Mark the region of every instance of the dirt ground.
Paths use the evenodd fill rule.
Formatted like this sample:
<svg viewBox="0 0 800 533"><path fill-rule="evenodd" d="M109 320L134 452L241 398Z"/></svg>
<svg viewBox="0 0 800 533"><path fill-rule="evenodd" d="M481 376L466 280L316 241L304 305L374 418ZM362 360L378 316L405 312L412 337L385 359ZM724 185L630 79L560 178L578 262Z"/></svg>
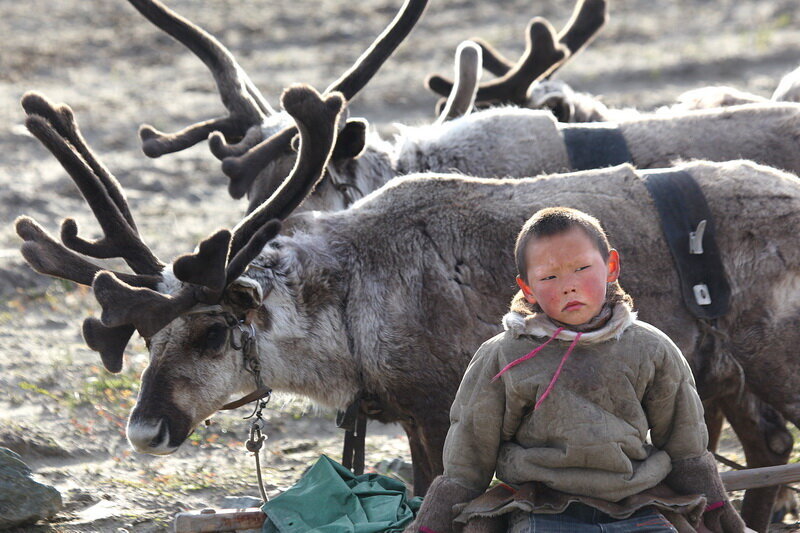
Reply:
<svg viewBox="0 0 800 533"><path fill-rule="evenodd" d="M161 258L191 250L197 241L217 227L234 225L247 205L226 195L227 182L205 144L152 161L140 151L136 129L144 121L168 132L219 113L222 109L209 74L197 59L154 28L123 0L31 0L27 2L0 1L0 156L0 445L19 450L40 479L60 489L67 505L51 524L32 527L29 531L167 532L176 511L222 505L224 496L258 494L251 460L241 444L246 438L246 409L216 417L210 426L201 427L175 455L157 458L131 452L124 437L124 421L138 391L138 377L146 363L146 349L140 340L131 343L124 373L114 376L104 371L96 354L85 346L78 331L83 318L99 310L89 290L34 274L21 260L12 223L19 214L31 215L53 232L63 216L74 216L87 234L98 227L63 169L25 130L19 100L26 90L39 90L55 101L71 104L91 146L123 184L143 236ZM593 45L558 74L576 88L603 95L608 105L650 108L671 102L684 90L711 84L726 84L769 97L780 77L800 63L800 21L796 0L611 0L611 22ZM309 82L321 90L343 71L394 14L401 1L341 2L335 0L217 1L171 0L167 4L211 31L230 48L274 106L282 88L295 81ZM389 136L393 121L417 123L431 120L435 97L423 89L422 80L428 72L450 73L454 48L463 38L482 35L510 57L521 53L524 25L532 15L546 16L558 27L566 21L573 6L568 2L442 0L434 2L408 40L351 106L351 116L364 116ZM340 435L329 412L308 407L301 399L279 398L267 410L266 479L272 493L288 488L321 452L340 458ZM370 425L367 462L409 457L406 440L399 427ZM730 438L725 453L741 462L743 458Z"/></svg>

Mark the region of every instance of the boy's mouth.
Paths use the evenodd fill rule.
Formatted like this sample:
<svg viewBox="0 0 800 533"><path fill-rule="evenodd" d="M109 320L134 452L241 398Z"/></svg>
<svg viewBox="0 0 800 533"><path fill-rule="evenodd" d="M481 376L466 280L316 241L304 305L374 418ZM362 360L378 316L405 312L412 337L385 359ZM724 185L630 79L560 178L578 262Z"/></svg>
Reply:
<svg viewBox="0 0 800 533"><path fill-rule="evenodd" d="M563 311L574 311L578 310L585 305L581 302L577 301L571 301L566 304L562 310Z"/></svg>

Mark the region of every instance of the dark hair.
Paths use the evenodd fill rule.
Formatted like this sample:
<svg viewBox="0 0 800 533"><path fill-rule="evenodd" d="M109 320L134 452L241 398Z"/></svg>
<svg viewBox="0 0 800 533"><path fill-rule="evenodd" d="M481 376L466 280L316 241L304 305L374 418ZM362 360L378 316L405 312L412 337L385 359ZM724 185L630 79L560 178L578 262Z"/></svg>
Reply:
<svg viewBox="0 0 800 533"><path fill-rule="evenodd" d="M564 233L574 228L580 228L594 242L604 261L608 260L611 248L606 234L597 219L581 211L565 207L552 207L539 210L531 218L526 221L517 237L515 248L515 255L516 265L519 277L527 283L527 267L525 255L527 245L532 238L547 237Z"/></svg>

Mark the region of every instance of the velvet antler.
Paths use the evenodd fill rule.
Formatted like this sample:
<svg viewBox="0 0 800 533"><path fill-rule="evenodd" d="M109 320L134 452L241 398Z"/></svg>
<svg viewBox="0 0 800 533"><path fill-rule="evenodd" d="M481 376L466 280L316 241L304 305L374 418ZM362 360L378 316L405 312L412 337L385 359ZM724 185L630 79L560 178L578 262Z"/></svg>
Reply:
<svg viewBox="0 0 800 533"><path fill-rule="evenodd" d="M546 75L567 57L568 50L564 46L557 44L555 31L549 23L544 19L536 17L530 21L526 33L526 48L518 63L502 77L481 84L477 92L476 100L481 101L508 101L519 102L524 100L529 85L537 79ZM425 81L428 88L440 94L447 95L452 91L453 82L437 75L432 75Z"/></svg>
<svg viewBox="0 0 800 533"><path fill-rule="evenodd" d="M411 31L423 13L427 4L427 0L405 0L403 6L390 24L376 39L372 44L345 73L325 90L324 94L340 91L347 103L363 88ZM298 131L292 126L277 133L241 155L227 158L223 161L223 171L231 180L229 191L234 198L238 198L248 191L261 170L270 162L290 149L290 141ZM340 138L341 142L350 142L344 131ZM276 189L279 184L273 184L270 188Z"/></svg>
<svg viewBox="0 0 800 533"><path fill-rule="evenodd" d="M481 73L482 53L480 47L472 41L465 41L459 45L456 51L455 66L455 83L453 89L447 99L443 99L441 111L437 110L439 117L437 121L439 123L469 114L472 110Z"/></svg>
<svg viewBox="0 0 800 533"><path fill-rule="evenodd" d="M265 117L275 113L227 48L211 35L188 20L169 9L158 0L128 0L146 19L192 51L209 69L214 79L224 106L229 113L225 116L199 122L173 134L163 133L148 125L141 125L139 134L142 140L142 148L146 155L153 157L182 150L208 138L209 134L215 131L221 132L227 139L240 140L241 144L228 148L220 137L215 141L212 150L216 155L224 157L232 151L243 150L253 146L262 140L260 127Z"/></svg>
<svg viewBox="0 0 800 533"><path fill-rule="evenodd" d="M343 107L343 98L338 92L323 99L311 86L297 85L285 90L282 99L283 108L297 121L301 137L300 151L294 168L279 190L258 209L239 223L232 233L222 229L201 243L197 252L179 257L173 264L173 272L184 284L175 294L165 295L149 289L130 286L113 274L102 272L96 276L93 285L97 298L103 308L102 324L115 327L132 323L143 336L151 336L167 324L199 303L210 304L220 301L225 286L240 276L269 240L276 236L280 228L280 221L290 215L322 177L336 138L338 117Z"/></svg>
<svg viewBox="0 0 800 533"><path fill-rule="evenodd" d="M273 219L283 220L298 206L313 189L317 182L321 179L334 146L338 129L338 117L344 107L344 96L338 93L327 94L324 99L310 87L300 85L291 87L283 95L282 103L285 110L295 118L300 134L300 150L290 175L273 194L234 228L231 248L233 253L238 253L260 228Z"/></svg>
<svg viewBox="0 0 800 533"><path fill-rule="evenodd" d="M229 191L232 197L241 198L249 190L259 173L271 161L290 150L290 142L298 131L293 125L265 139L260 126L266 116L272 114L272 110L230 52L218 40L196 25L167 8L157 0L128 0L134 7L155 25L189 48L208 66L215 80L228 115L195 124L175 134L160 133L147 124L139 128L145 154L154 157L186 148L206 138L214 155L223 160L223 172L230 178ZM409 33L421 16L427 4L427 0L406 0L400 11L389 26L379 35L373 43L341 77L325 90L325 94L340 91L347 101L353 98L368 82ZM359 153L363 147L364 132L361 124L343 130L339 138L347 145L340 152ZM280 185L276 183L267 187L274 190Z"/></svg>
<svg viewBox="0 0 800 533"><path fill-rule="evenodd" d="M480 85L475 102L484 103L511 103L520 105L525 103L528 87L536 80L548 77L561 67L594 39L607 20L607 0L579 0L569 21L556 39L549 38L542 27L536 27L537 23L549 25L544 19L534 18L528 23L525 51L516 64L505 58L485 40L473 39L482 49L485 69L501 77ZM438 75L430 75L425 82L429 89L443 96L449 95L452 90L453 81ZM539 51L540 44L545 47Z"/></svg>
<svg viewBox="0 0 800 533"><path fill-rule="evenodd" d="M254 213L242 221L233 232L221 229L199 244L197 252L179 257L172 265L173 274L184 283L174 294L162 294L156 290L164 266L146 247L133 228L133 221L119 185L97 160L82 140L69 108L53 106L39 95L27 97L23 100L26 110L42 112L28 116L27 126L59 160L79 187L106 232L99 245L80 240L82 246L96 257L109 257L114 244L120 244L117 255L122 256L137 273L133 275L102 270L57 242L29 217L21 217L17 222L17 231L24 240L23 255L40 272L91 285L103 310L100 320L89 318L84 321L83 332L88 345L99 352L108 371L117 372L121 369L124 349L135 328L145 337L150 337L170 322L196 305L219 303L226 286L242 275L248 265L280 230L280 221L291 213L321 178L333 149L344 101L341 94L335 93L323 98L309 86L294 86L284 92L282 102L287 112L297 120L301 138L299 155L294 168L279 190ZM102 168L106 178L102 178L92 168ZM60 122L62 117L70 117L70 124ZM146 255L146 259L134 257L133 252ZM122 203L118 205L112 198L119 198ZM130 222L122 214L123 210L130 218Z"/></svg>
<svg viewBox="0 0 800 533"><path fill-rule="evenodd" d="M96 158L81 136L71 109L63 105L54 105L39 93L27 93L21 101L27 114L26 125L33 135L39 139L61 163L80 190L104 231L104 237L97 241L87 241L77 236L77 226L73 219L67 219L62 223L61 244L31 218L23 216L16 219L16 231L24 241L20 250L27 262L38 272L90 286L102 268L78 255L75 251L96 258L122 257L137 274L113 273L129 286L155 288L161 279L162 264L141 240L119 183ZM109 371L118 372L121 368L124 349L133 331L131 326L111 328L105 326L95 319L88 319L84 326L84 334L90 347L100 352L104 364Z"/></svg>

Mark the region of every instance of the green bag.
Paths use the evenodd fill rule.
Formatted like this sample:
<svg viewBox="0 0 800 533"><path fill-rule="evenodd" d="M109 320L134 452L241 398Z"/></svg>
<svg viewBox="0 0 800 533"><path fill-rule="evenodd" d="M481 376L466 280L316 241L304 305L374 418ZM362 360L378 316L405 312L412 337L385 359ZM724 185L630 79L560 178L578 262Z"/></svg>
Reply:
<svg viewBox="0 0 800 533"><path fill-rule="evenodd" d="M378 474L365 474L356 476L340 464L323 455L293 487L263 505L262 510L267 516L262 533L305 533L309 532L334 533L361 533L400 532L413 521L416 512L421 504L422 498L407 499L405 485L400 481Z"/></svg>

